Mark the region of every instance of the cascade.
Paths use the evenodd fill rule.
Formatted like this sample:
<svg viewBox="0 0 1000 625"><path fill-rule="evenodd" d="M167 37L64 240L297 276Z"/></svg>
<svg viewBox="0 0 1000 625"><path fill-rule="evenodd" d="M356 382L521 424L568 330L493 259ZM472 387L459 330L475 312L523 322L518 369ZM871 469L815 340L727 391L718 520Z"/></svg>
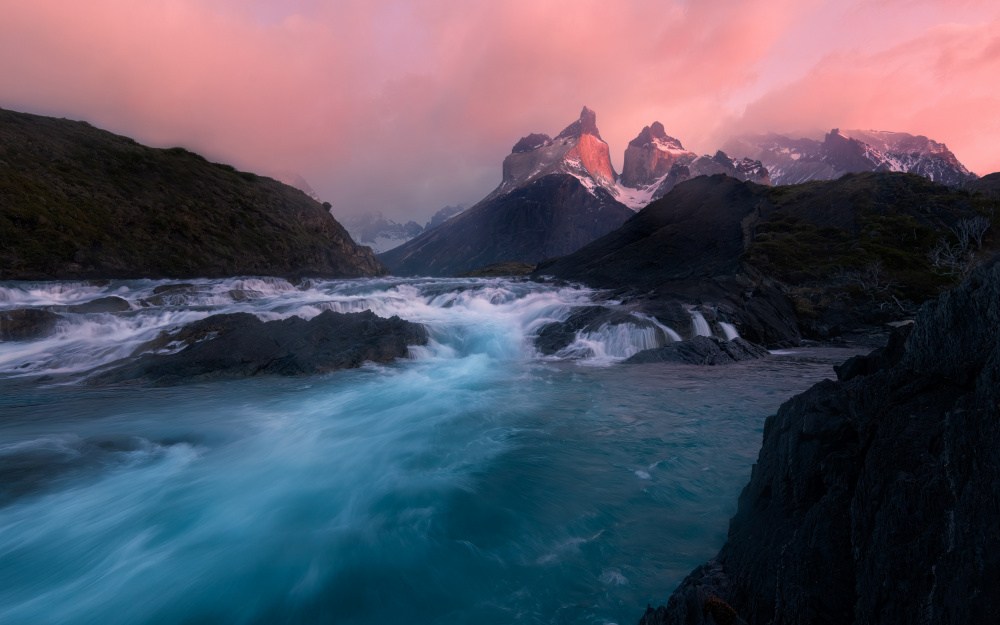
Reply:
<svg viewBox="0 0 1000 625"><path fill-rule="evenodd" d="M696 310L692 310L688 312L691 316L695 334L695 336L704 336L709 337L713 335L710 328L702 313Z"/></svg>

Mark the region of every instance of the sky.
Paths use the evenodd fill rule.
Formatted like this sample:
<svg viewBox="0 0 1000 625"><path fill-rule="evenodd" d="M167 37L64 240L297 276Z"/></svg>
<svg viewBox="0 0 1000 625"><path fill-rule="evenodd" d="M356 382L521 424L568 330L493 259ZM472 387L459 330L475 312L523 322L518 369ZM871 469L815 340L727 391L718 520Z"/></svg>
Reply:
<svg viewBox="0 0 1000 625"><path fill-rule="evenodd" d="M291 171L302 175L339 216L377 210L394 219L424 221L441 206L477 202L500 183L502 161L520 137L535 131L554 135L577 118L584 105L596 111L598 126L619 172L625 146L645 126L658 120L689 149L709 154L735 133L771 131L815 137L835 127L911 132L945 142L965 165L982 176L1000 168L1000 3L995 0L637 0L612 4L604 0L282 0L0 0L0 108L81 120L157 147L183 146L214 160L269 176Z"/></svg>

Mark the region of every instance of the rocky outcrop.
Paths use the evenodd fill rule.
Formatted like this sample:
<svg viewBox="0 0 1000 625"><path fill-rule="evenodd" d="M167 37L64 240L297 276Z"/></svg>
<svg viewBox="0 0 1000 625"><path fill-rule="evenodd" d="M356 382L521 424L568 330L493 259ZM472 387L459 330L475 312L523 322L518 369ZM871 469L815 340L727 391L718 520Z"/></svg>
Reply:
<svg viewBox="0 0 1000 625"><path fill-rule="evenodd" d="M52 334L58 321L64 317L53 312L39 309L13 309L0 311L0 341L30 340L44 337Z"/></svg>
<svg viewBox="0 0 1000 625"><path fill-rule="evenodd" d="M675 164L686 164L696 159L696 154L684 149L680 141L666 134L664 126L659 122L654 122L649 126L644 127L637 137L630 142L626 148L620 182L623 186L637 188L648 187L668 173Z"/></svg>
<svg viewBox="0 0 1000 625"><path fill-rule="evenodd" d="M976 179L976 175L970 172L945 145L922 136L896 132L833 129L822 141L805 138L795 139L773 133L761 135L747 135L730 139L722 148L737 156L761 161L770 173L771 182L776 185L797 184L813 180L829 180L838 178L846 173L889 171L913 173L945 185L960 185Z"/></svg>
<svg viewBox="0 0 1000 625"><path fill-rule="evenodd" d="M422 345L428 341L424 327L395 317L384 319L369 311L351 314L325 311L309 321L296 317L266 323L248 313L219 314L187 325L175 333L165 334L135 351L136 359L92 376L88 381L93 385L148 383L164 386L186 382L224 378L237 378L268 374L284 376L318 374L341 369L358 367L366 362L387 363L407 356L409 345ZM182 350L171 353L162 352L184 346Z"/></svg>
<svg viewBox="0 0 1000 625"><path fill-rule="evenodd" d="M577 177L589 187L600 187L611 193L615 191L616 174L611 164L609 147L601 138L596 123L596 113L584 106L579 118L568 126L552 140L545 134L530 134L520 139L503 162L503 181L485 200L497 198L543 177L554 174L565 174Z"/></svg>
<svg viewBox="0 0 1000 625"><path fill-rule="evenodd" d="M730 525L729 538L715 559L686 577L663 610L655 610L644 624L712 622L695 608L710 595L728 604L750 624L871 623L988 623L1000 618L1000 407L1000 256L977 269L958 287L923 305L911 329L902 325L888 348L839 369L840 381L824 381L785 403L765 424L762 450Z"/></svg>
<svg viewBox="0 0 1000 625"><path fill-rule="evenodd" d="M643 350L624 360L622 364L670 363L712 366L730 364L743 361L760 359L768 356L768 350L738 337L729 341L713 337L697 336L691 339L674 342L658 348Z"/></svg>
<svg viewBox="0 0 1000 625"><path fill-rule="evenodd" d="M0 206L0 280L229 277L237 275L359 277L387 274L370 249L358 245L322 205L301 191L274 180L211 162L182 148L156 149L79 122L0 110Z"/></svg>

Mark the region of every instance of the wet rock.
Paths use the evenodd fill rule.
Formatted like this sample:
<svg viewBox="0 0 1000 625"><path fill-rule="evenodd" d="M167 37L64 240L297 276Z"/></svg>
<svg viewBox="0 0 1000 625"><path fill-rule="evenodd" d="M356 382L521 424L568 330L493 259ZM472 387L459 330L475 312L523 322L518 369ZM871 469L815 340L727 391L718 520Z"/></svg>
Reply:
<svg viewBox="0 0 1000 625"><path fill-rule="evenodd" d="M702 566L683 581L661 613L660 623L691 623L684 608L700 588L725 578L714 594L752 624L833 623L878 623L882 624L999 622L1000 616L1000 411L1000 265L1000 256L973 271L962 285L923 305L908 337L899 328L886 348L839 368L840 381L824 381L788 401L765 423L762 449L729 528L728 539L711 565Z"/></svg>
<svg viewBox="0 0 1000 625"><path fill-rule="evenodd" d="M850 358L842 364L834 367L837 376L840 381L845 382L859 376L870 375L893 366L901 360L905 353L904 345L913 325L901 325L895 327L890 335L888 343L885 347L877 349L867 355L861 355Z"/></svg>
<svg viewBox="0 0 1000 625"><path fill-rule="evenodd" d="M44 337L53 334L57 322L64 317L53 312L39 309L15 309L11 310L0 311L0 341L30 340Z"/></svg>
<svg viewBox="0 0 1000 625"><path fill-rule="evenodd" d="M268 374L285 375L308 375L361 366L365 362L387 363L407 356L409 346L427 344L427 334L423 326L394 317L387 319L379 317L370 311L351 313L326 311L309 321L296 317L266 323L247 313L214 315L186 326L176 333L164 335L143 347L150 350L184 347L175 353L149 353L90 378L90 384L152 383L158 385L171 385L189 381L245 377Z"/></svg>
<svg viewBox="0 0 1000 625"><path fill-rule="evenodd" d="M179 292L185 292L193 288L195 284L189 283L173 283L158 286L153 289L153 294L155 295Z"/></svg>
<svg viewBox="0 0 1000 625"><path fill-rule="evenodd" d="M763 358L769 354L766 349L739 338L728 341L714 337L697 336L692 339L671 343L662 347L640 351L622 362L626 364L636 364L662 362L713 366Z"/></svg>
<svg viewBox="0 0 1000 625"><path fill-rule="evenodd" d="M587 306L574 309L570 316L564 321L551 323L542 327L535 339L534 344L541 354L546 355L554 354L574 342L578 332L593 332L605 325L612 326L628 323L640 327L656 327L651 321L642 319L624 311L612 309L602 306Z"/></svg>
<svg viewBox="0 0 1000 625"><path fill-rule="evenodd" d="M81 314L94 313L103 313L122 312L131 310L131 307L127 300L116 296L108 296L80 304L67 306L53 307L55 311Z"/></svg>

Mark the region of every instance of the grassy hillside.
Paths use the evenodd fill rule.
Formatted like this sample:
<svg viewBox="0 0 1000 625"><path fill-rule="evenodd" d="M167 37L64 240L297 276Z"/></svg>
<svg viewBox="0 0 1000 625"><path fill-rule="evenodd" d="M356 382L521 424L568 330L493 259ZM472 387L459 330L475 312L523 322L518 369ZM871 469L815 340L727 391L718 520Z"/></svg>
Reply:
<svg viewBox="0 0 1000 625"><path fill-rule="evenodd" d="M367 247L357 246L324 207L298 190L273 180L211 162L182 148L154 149L83 123L0 110L0 279L211 277L254 274L294 277L304 275L347 277L379 275L387 272Z"/></svg>
<svg viewBox="0 0 1000 625"><path fill-rule="evenodd" d="M977 260L990 257L996 252L1000 222L1000 204L990 193L951 189L915 175L867 173L845 176L838 180L779 187L766 191L770 206L766 216L753 225L753 236L742 259L755 269L792 285L825 289L838 285L874 296L887 294L922 302L955 285ZM961 243L961 230L971 228L983 234ZM933 254L936 249L953 254Z"/></svg>

